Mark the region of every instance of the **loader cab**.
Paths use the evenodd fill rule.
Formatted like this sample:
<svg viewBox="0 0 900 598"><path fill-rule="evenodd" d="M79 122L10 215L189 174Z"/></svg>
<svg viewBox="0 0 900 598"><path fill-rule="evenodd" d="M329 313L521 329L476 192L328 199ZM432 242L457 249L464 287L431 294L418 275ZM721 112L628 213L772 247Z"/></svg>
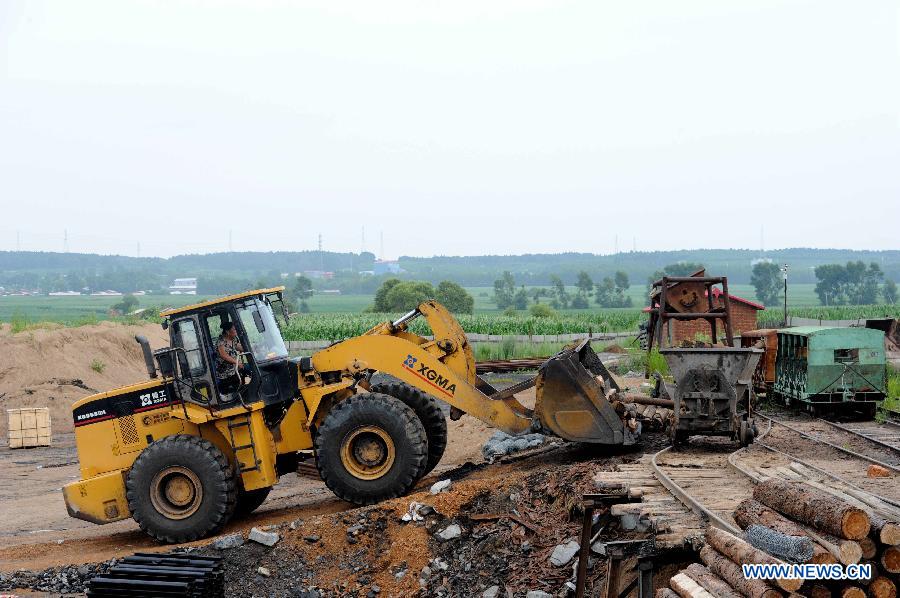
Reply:
<svg viewBox="0 0 900 598"><path fill-rule="evenodd" d="M164 328L169 329L171 373L176 380L176 387L184 400L217 408L226 408L262 401L267 405L289 402L297 392L296 380L275 312L276 307L287 318L282 301L283 286L271 289L261 289L164 312ZM218 359L218 346L226 329L233 328L236 333L234 338L224 337L236 351L240 370Z"/></svg>

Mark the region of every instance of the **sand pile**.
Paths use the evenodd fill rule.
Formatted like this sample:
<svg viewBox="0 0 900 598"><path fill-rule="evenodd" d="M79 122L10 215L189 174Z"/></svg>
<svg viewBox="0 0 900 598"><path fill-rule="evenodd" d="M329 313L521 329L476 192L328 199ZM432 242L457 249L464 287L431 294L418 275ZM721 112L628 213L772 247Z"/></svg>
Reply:
<svg viewBox="0 0 900 598"><path fill-rule="evenodd" d="M157 324L138 326L127 326L110 322L103 322L96 325L67 328L42 328L11 334L7 325L0 330L0 436L5 437L7 433L6 409L25 407L49 407L54 433L72 431L71 405L79 399L90 394L145 380L147 376L140 347L133 338L137 333L149 337L153 349L168 345L167 333Z"/></svg>

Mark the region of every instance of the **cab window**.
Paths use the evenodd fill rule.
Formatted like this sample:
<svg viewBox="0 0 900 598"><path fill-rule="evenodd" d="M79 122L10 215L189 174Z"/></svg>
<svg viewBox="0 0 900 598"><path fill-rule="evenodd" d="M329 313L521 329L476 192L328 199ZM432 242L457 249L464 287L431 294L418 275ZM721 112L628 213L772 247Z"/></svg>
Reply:
<svg viewBox="0 0 900 598"><path fill-rule="evenodd" d="M246 333L249 344L254 357L258 361L266 361L286 357L288 353L279 328L271 307L269 303L255 299L238 305L237 310L238 316Z"/></svg>
<svg viewBox="0 0 900 598"><path fill-rule="evenodd" d="M179 353L179 360L182 370L186 370L190 372L191 376L196 377L204 375L206 371L205 365L202 353L202 343L197 329L192 319L186 319L175 322L176 332L176 345L184 349L184 354Z"/></svg>

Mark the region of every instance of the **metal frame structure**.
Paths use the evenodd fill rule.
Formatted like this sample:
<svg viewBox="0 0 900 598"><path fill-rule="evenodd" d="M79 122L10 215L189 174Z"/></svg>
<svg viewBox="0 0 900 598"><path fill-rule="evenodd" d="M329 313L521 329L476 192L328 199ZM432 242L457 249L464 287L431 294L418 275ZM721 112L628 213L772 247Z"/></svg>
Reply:
<svg viewBox="0 0 900 598"><path fill-rule="evenodd" d="M652 284L650 295L651 297L648 352L652 351L655 337L658 348L663 347L664 332L670 320L687 320L704 319L710 324L712 344L716 344L718 340L716 320L723 319L724 339L728 346L733 346L734 342L732 327L731 308L727 277L690 276L686 277L671 277L665 276ZM692 284L704 287L707 303L706 312L680 311L676 305L669 302L668 291L680 284ZM713 287L722 284L722 308L715 308ZM659 305L653 305L654 299L658 299Z"/></svg>

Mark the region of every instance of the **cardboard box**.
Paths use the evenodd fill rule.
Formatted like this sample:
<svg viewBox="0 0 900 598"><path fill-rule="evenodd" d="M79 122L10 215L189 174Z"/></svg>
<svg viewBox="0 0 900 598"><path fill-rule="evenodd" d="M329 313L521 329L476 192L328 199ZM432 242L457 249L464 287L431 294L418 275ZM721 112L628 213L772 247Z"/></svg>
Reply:
<svg viewBox="0 0 900 598"><path fill-rule="evenodd" d="M42 446L50 446L52 433L50 417L48 408L21 408L21 409L7 409L9 429L8 435L10 448L28 448Z"/></svg>

